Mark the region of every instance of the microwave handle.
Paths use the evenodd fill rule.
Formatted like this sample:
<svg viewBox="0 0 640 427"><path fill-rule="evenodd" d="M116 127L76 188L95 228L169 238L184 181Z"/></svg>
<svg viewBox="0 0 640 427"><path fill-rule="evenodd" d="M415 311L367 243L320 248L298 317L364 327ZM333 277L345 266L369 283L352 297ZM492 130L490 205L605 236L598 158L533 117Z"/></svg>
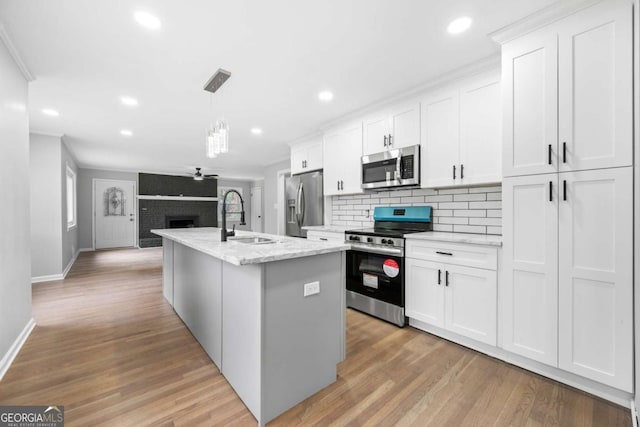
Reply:
<svg viewBox="0 0 640 427"><path fill-rule="evenodd" d="M398 180L402 179L401 169L402 151L401 149L398 154L398 156L396 160L396 180Z"/></svg>

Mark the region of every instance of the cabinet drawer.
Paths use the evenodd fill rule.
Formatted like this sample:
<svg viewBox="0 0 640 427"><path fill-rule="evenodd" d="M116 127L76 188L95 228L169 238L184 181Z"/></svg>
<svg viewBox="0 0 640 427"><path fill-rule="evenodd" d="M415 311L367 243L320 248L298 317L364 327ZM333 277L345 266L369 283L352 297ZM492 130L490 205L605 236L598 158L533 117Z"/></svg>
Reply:
<svg viewBox="0 0 640 427"><path fill-rule="evenodd" d="M470 244L462 244L432 241L414 240L406 239L406 257L411 258L430 261L441 262L452 264L493 270L497 270L497 248Z"/></svg>
<svg viewBox="0 0 640 427"><path fill-rule="evenodd" d="M344 233L339 232L319 231L307 231L307 240L320 241L343 242L345 241L345 237Z"/></svg>

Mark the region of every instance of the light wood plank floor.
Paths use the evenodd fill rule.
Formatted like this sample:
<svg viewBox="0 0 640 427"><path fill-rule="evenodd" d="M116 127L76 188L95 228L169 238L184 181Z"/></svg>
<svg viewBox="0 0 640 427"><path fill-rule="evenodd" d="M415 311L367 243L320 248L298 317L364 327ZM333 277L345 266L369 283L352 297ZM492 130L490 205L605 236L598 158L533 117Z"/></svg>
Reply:
<svg viewBox="0 0 640 427"><path fill-rule="evenodd" d="M65 280L33 285L33 311L37 326L0 385L0 404L58 404L64 406L67 426L172 426L253 426L257 423L164 299L161 292L161 251L156 249L103 251L82 253ZM411 328L400 329L349 309L347 317L347 359L339 366L337 382L278 417L269 426L486 426L554 425L565 426L631 426L629 410Z"/></svg>

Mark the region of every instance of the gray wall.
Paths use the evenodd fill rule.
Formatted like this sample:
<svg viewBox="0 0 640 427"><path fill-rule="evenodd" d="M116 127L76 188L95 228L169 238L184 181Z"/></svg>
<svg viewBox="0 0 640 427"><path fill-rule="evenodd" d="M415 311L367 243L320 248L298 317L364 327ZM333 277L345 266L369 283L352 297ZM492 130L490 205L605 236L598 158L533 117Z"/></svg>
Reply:
<svg viewBox="0 0 640 427"><path fill-rule="evenodd" d="M264 233L277 234L277 211L275 207L277 200L277 189L278 185L277 176L278 171L290 169L290 160L287 160L268 166L264 171L263 205Z"/></svg>
<svg viewBox="0 0 640 427"><path fill-rule="evenodd" d="M35 278L43 276L62 274L62 189L60 173L61 165L61 150L59 137L35 134L30 134L30 159L31 205L31 276Z"/></svg>
<svg viewBox="0 0 640 427"><path fill-rule="evenodd" d="M67 201L66 176L66 170L67 166L75 172L76 176L76 197L77 199L78 174L78 170L76 162L65 144L63 139L60 144L61 152L60 172L61 194L61 239L62 267L63 271L68 267L70 262L75 258L79 249L78 242L77 201L76 202L76 226L69 229L67 226L68 222L66 205Z"/></svg>
<svg viewBox="0 0 640 427"><path fill-rule="evenodd" d="M30 139L31 233L31 272L32 278L62 274L74 258L78 250L78 226L67 229L67 212L66 169L68 165L76 174L77 185L77 167L75 161L61 138L55 136L32 133Z"/></svg>
<svg viewBox="0 0 640 427"><path fill-rule="evenodd" d="M246 226L240 226L238 215L227 216L227 228L230 229L235 223L236 229L245 230L251 230L251 193L252 181L239 180L219 178L217 183L218 187L231 187L236 189L241 188L242 197L244 202L245 214L245 218ZM223 199L220 198L218 205L219 213L221 213ZM221 220L221 215L219 214L218 219L219 217L218 226L220 227L222 223Z"/></svg>
<svg viewBox="0 0 640 427"><path fill-rule="evenodd" d="M93 194L93 179L107 179L131 181L137 182L137 178L138 174L134 172L126 172L102 170L79 168L77 177L78 207L78 247L81 249L92 249L94 245L93 238L92 212Z"/></svg>
<svg viewBox="0 0 640 427"><path fill-rule="evenodd" d="M27 83L4 44L0 40L0 180L3 184L3 205L0 211L0 273L0 361L5 356L31 318L30 229L30 181L24 178L24 174L29 171L29 135Z"/></svg>

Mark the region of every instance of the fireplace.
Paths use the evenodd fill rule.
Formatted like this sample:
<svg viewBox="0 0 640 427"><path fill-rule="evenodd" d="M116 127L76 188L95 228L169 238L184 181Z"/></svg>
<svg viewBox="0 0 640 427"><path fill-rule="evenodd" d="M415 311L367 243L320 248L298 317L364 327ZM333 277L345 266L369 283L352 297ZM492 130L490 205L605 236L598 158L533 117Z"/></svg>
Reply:
<svg viewBox="0 0 640 427"><path fill-rule="evenodd" d="M165 216L165 228L191 228L199 226L199 215L182 215L180 216Z"/></svg>

